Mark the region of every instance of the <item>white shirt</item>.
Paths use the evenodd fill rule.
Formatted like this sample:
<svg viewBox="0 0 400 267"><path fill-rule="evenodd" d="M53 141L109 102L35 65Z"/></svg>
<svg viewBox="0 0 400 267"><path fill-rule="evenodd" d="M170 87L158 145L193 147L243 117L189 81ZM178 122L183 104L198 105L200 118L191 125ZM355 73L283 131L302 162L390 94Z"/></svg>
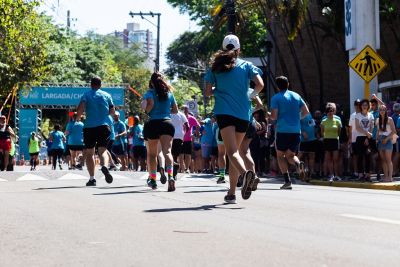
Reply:
<svg viewBox="0 0 400 267"><path fill-rule="evenodd" d="M353 127L350 129L352 129L351 136L352 143L355 143L356 142L356 138L361 135L360 134L356 129L355 120L356 116L358 113L355 112L351 114L349 121L349 126Z"/></svg>
<svg viewBox="0 0 400 267"><path fill-rule="evenodd" d="M368 132L372 131L374 124L374 118L372 114L370 113L366 113L368 114L364 115L361 113L357 113L357 116L356 114L355 119L358 119L359 123L359 125L364 131L368 131ZM366 136L365 134L358 132L358 136Z"/></svg>
<svg viewBox="0 0 400 267"><path fill-rule="evenodd" d="M183 127L185 123L188 123L186 116L181 112L179 110L177 114L171 114L171 120L173 125L175 129L174 139L179 139L183 140L185 132Z"/></svg>

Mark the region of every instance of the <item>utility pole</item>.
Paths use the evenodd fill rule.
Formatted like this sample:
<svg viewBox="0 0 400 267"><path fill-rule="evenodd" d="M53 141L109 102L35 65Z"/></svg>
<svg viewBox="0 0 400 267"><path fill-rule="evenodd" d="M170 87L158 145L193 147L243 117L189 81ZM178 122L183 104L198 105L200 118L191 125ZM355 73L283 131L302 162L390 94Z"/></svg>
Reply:
<svg viewBox="0 0 400 267"><path fill-rule="evenodd" d="M150 16L152 17L157 16L157 25L155 25L157 28L157 45L156 50L155 69L157 71L159 71L160 63L160 19L161 13L156 13L149 11L151 12L146 13L138 12L140 13L135 13L131 11L129 14L132 18L136 15L137 16L139 16L143 19L145 19L144 16Z"/></svg>
<svg viewBox="0 0 400 267"><path fill-rule="evenodd" d="M235 34L236 22L236 15L235 4L235 0L225 0L225 6L226 14L228 18L228 32L234 34Z"/></svg>
<svg viewBox="0 0 400 267"><path fill-rule="evenodd" d="M68 10L67 13L67 33L68 35L70 31L71 21L70 14L70 10Z"/></svg>

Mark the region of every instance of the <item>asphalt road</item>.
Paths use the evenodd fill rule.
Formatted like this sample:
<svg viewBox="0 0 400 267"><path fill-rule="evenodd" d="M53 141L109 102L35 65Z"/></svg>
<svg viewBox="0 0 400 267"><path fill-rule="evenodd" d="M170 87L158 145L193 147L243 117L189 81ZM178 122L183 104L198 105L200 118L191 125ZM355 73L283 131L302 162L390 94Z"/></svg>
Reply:
<svg viewBox="0 0 400 267"><path fill-rule="evenodd" d="M98 179L97 188L85 188L86 172L59 171L55 172L41 170L33 173L19 172L0 174L0 244L0 266L210 266L400 266L400 192L321 187L306 185L295 185L293 191L280 191L278 181L264 179L257 192L247 201L242 200L238 191L238 205L223 205L223 197L227 189L227 185L216 185L215 179L208 176L182 176L177 183L177 191L173 193L166 192L166 186L159 185L159 190L153 191L145 187L146 174L142 173L118 172L113 184L109 185L102 179Z"/></svg>

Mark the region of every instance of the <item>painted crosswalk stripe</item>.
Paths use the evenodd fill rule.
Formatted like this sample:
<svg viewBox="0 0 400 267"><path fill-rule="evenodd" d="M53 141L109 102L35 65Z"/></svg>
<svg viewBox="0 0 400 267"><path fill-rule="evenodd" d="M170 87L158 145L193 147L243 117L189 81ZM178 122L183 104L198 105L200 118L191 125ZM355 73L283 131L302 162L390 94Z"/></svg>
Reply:
<svg viewBox="0 0 400 267"><path fill-rule="evenodd" d="M123 179L130 179L128 177L112 173L112 172L109 173L112 175L113 179L118 179L116 180ZM104 176L101 177L104 179Z"/></svg>
<svg viewBox="0 0 400 267"><path fill-rule="evenodd" d="M45 178L37 175L31 174L27 174L17 179L16 181L44 181L49 180Z"/></svg>
<svg viewBox="0 0 400 267"><path fill-rule="evenodd" d="M59 178L58 180L86 180L89 178L82 175L71 173L67 173L69 174L66 174Z"/></svg>
<svg viewBox="0 0 400 267"><path fill-rule="evenodd" d="M375 222L385 223L389 224L400 225L400 221L396 220L389 219L383 218L374 217L370 216L359 215L349 214L341 214L340 216L354 219L370 221Z"/></svg>
<svg viewBox="0 0 400 267"><path fill-rule="evenodd" d="M0 177L0 182L7 182L9 181L1 178Z"/></svg>

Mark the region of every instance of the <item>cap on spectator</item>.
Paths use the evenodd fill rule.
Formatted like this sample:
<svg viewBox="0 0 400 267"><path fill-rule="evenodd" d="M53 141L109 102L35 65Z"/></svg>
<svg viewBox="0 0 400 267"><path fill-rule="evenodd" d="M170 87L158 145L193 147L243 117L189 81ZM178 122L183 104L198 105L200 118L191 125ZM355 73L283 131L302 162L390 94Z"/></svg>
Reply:
<svg viewBox="0 0 400 267"><path fill-rule="evenodd" d="M120 116L120 112L119 111L115 111L114 114L116 116Z"/></svg>
<svg viewBox="0 0 400 267"><path fill-rule="evenodd" d="M360 104L361 102L361 100L360 99L356 99L354 102L354 106L356 106Z"/></svg>
<svg viewBox="0 0 400 267"><path fill-rule="evenodd" d="M400 111L400 103L395 103L393 106L393 111L398 112Z"/></svg>
<svg viewBox="0 0 400 267"><path fill-rule="evenodd" d="M235 35L231 34L226 36L225 37L222 44L223 50L235 50L240 49L240 45L239 38Z"/></svg>

